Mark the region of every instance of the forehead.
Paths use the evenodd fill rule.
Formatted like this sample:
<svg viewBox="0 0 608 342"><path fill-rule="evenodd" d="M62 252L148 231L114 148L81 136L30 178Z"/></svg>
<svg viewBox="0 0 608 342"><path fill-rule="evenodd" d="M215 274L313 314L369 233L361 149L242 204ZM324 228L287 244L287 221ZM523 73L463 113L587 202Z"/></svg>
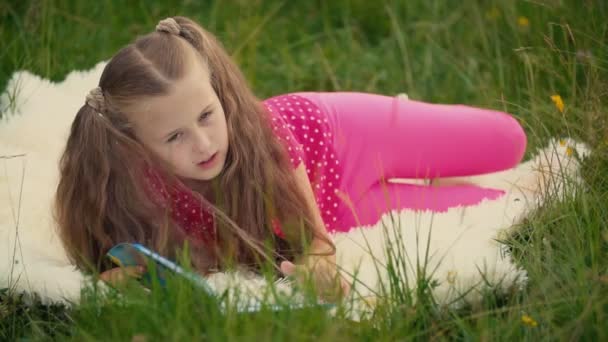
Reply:
<svg viewBox="0 0 608 342"><path fill-rule="evenodd" d="M129 117L136 127L156 135L163 134L179 127L198 115L203 109L215 99L215 93L210 83L210 74L208 68L198 53L191 46L185 50L189 56L186 60L183 76L177 80L172 81L167 94L142 98L136 101L130 110Z"/></svg>

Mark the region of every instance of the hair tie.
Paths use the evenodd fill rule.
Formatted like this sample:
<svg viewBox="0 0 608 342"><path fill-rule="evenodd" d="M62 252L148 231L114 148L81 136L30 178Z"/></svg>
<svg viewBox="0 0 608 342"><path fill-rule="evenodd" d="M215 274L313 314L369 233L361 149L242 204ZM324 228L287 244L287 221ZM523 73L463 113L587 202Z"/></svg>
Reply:
<svg viewBox="0 0 608 342"><path fill-rule="evenodd" d="M171 34L179 35L181 30L181 26L172 18L171 17L164 19L159 22L156 27L156 31L161 32L165 32Z"/></svg>
<svg viewBox="0 0 608 342"><path fill-rule="evenodd" d="M97 88L92 89L86 97L86 104L97 111L99 115L103 115L103 113L105 113L106 108L105 103L105 99L101 88L99 87L95 87Z"/></svg>

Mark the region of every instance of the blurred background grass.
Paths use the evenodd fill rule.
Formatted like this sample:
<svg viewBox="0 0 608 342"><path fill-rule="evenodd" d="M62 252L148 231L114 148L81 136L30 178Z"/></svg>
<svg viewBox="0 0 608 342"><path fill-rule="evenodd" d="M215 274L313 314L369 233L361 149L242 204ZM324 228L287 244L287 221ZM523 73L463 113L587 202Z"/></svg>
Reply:
<svg viewBox="0 0 608 342"><path fill-rule="evenodd" d="M552 136L570 136L591 144L594 154L585 165L584 176L591 189L583 195L541 210L509 244L530 275L530 286L523 293L504 300L490 294L482 306L439 315L424 306L395 303L374 321L354 324L339 319L329 320L322 315L272 314L249 318L222 317L209 321L197 301L174 298L161 310L150 310L150 306L105 306L101 310L94 300L74 310L41 306L27 306L6 291L0 291L0 340L17 338L128 339L132 336L153 339L184 339L188 337L255 340L260 339L367 339L390 340L405 338L512 339L608 339L606 326L608 299L608 206L608 118L606 100L608 92L608 2L601 0L541 0L517 1L465 0L458 2L438 0L382 1L357 0L309 1L236 0L228 1L38 1L0 1L0 89L4 89L13 72L24 69L59 83L71 70L85 70L106 59L138 35L152 31L159 20L172 15L189 16L217 35L242 68L256 94L262 98L281 93L302 90L355 90L388 94L407 93L411 98L430 102L463 103L508 111L519 119L529 136L528 154ZM563 111L557 109L551 97L558 94L565 104Z"/></svg>

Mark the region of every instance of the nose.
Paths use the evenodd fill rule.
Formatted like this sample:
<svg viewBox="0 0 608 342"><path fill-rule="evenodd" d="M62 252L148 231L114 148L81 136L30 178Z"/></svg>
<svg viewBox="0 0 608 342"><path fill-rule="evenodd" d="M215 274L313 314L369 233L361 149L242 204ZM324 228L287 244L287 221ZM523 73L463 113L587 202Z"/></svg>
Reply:
<svg viewBox="0 0 608 342"><path fill-rule="evenodd" d="M200 152L204 153L206 152L210 152L211 142L210 136L205 132L201 130L197 130L195 135L194 133L194 145L193 145L195 152Z"/></svg>

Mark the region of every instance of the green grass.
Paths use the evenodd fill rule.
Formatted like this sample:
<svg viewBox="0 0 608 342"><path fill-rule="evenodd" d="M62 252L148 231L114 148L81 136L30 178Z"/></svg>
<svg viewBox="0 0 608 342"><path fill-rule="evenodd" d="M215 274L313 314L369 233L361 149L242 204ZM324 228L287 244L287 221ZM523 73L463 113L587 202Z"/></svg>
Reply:
<svg viewBox="0 0 608 342"><path fill-rule="evenodd" d="M542 209L530 218L517 235L507 241L518 261L529 273L530 285L523 292L504 297L488 293L484 302L458 311L434 310L427 290L420 288L416 305L406 294L381 307L376 318L356 324L340 318L328 318L321 312L286 312L279 314L221 315L207 302L187 289L176 288L164 297L155 294L146 300L137 291L127 303L115 298L106 303L92 296L74 309L40 305L28 306L17 296L0 291L0 340L28 339L129 340L134 336L146 336L148 340L219 339L259 340L416 339L510 340L561 339L608 340L608 293L608 95L608 4L603 1L551 0L527 1L438 0L384 1L355 0L311 1L185 1L181 2L115 1L26 1L0 2L0 90L16 70L26 69L51 80L61 81L70 70L85 70L106 59L136 36L152 30L159 19L173 15L190 15L219 37L241 66L258 97L299 90L354 90L393 94L407 92L411 98L432 102L461 103L509 111L521 121L529 137L528 155L554 135L568 135L591 145L594 153L584 166L584 177L591 190ZM558 93L565 101L565 112L558 111L549 98ZM534 327L522 323L522 315L529 315L539 324Z"/></svg>

